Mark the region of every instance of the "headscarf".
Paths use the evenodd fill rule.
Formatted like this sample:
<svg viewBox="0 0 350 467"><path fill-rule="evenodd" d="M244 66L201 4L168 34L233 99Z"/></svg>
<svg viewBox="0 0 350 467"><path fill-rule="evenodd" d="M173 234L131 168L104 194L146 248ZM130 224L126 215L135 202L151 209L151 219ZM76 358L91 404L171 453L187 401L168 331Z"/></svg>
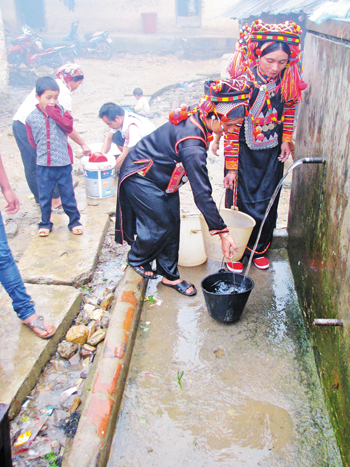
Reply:
<svg viewBox="0 0 350 467"><path fill-rule="evenodd" d="M239 40L236 47L236 50L229 62L227 70L231 77L236 77L258 64L258 60L264 50L273 43L284 43L288 45L290 52L288 63L283 73L281 84L281 90L283 101L296 100L301 101L301 91L305 89L307 85L301 78L302 73L300 43L302 31L299 25L291 21L287 21L277 24L271 24L265 23L261 20L257 20L252 23L251 27L245 26L241 31Z"/></svg>
<svg viewBox="0 0 350 467"><path fill-rule="evenodd" d="M84 73L82 68L81 66L74 63L67 63L56 70L55 74L56 78L59 78L67 87L71 92L71 88L70 84L74 77L83 76L84 78Z"/></svg>

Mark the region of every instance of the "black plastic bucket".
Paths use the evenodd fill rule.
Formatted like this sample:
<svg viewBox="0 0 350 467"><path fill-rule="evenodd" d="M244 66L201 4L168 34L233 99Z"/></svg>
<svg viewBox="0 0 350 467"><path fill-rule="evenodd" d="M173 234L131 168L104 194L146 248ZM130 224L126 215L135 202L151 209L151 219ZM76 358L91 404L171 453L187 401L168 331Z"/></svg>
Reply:
<svg viewBox="0 0 350 467"><path fill-rule="evenodd" d="M202 280L201 285L209 314L213 318L224 323L231 323L240 319L250 294L254 286L254 282L251 278L246 277L242 274L234 274L230 272L220 271L218 273L212 274L206 277ZM242 292L225 294L215 292L216 286L215 286L219 281L240 288L244 279L245 283Z"/></svg>

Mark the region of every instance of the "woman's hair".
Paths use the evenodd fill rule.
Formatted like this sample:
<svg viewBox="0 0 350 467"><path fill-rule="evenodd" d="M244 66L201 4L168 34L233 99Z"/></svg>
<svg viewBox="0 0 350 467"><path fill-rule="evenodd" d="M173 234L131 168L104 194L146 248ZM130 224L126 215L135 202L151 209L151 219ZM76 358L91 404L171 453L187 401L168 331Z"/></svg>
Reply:
<svg viewBox="0 0 350 467"><path fill-rule="evenodd" d="M230 119L234 119L241 118L246 116L246 108L242 105L233 109L225 115ZM216 120L219 115L219 120L222 116L222 114L216 114L215 112L211 112L208 114L208 118L213 118L214 116Z"/></svg>
<svg viewBox="0 0 350 467"><path fill-rule="evenodd" d="M75 82L82 81L84 79L84 75L80 75L78 76L74 76L72 77L72 81Z"/></svg>
<svg viewBox="0 0 350 467"><path fill-rule="evenodd" d="M291 53L290 47L286 43L282 42L274 42L262 50L261 47L263 47L264 42L260 42L258 46L262 51L261 56L264 56L270 53L274 52L278 50L283 50L288 56L289 57Z"/></svg>
<svg viewBox="0 0 350 467"><path fill-rule="evenodd" d="M105 103L100 109L99 114L99 118L101 118L106 117L108 120L113 121L115 120L117 116L124 116L125 112L124 109L114 103Z"/></svg>
<svg viewBox="0 0 350 467"><path fill-rule="evenodd" d="M40 97L44 92L48 90L53 91L59 91L59 87L55 79L49 76L44 76L46 77L40 77L36 82L36 94Z"/></svg>

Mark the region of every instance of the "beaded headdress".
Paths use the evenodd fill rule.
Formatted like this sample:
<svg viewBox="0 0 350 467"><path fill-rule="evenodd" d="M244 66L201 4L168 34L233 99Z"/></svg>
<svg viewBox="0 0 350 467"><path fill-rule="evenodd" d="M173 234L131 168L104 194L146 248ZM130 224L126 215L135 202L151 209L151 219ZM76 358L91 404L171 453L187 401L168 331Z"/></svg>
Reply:
<svg viewBox="0 0 350 467"><path fill-rule="evenodd" d="M282 96L285 101L295 99L301 101L301 91L306 88L306 84L301 78L302 67L301 66L301 58L300 43L302 31L299 25L292 21L287 21L277 24L271 24L265 23L261 20L255 20L250 27L246 25L241 31L239 40L236 46L236 50L229 62L227 70L231 77L237 77L243 72L258 64L259 58L264 50L270 45L274 43L284 43L288 45L290 52L288 63L282 77L281 88Z"/></svg>
<svg viewBox="0 0 350 467"><path fill-rule="evenodd" d="M204 95L197 106L191 110L184 104L169 114L169 121L175 125L186 119L190 116L199 111L201 115L205 117L212 113L216 115L222 122L227 122L229 118L237 118L235 112L238 108L243 107L244 111L242 116L246 116L247 112L250 92L252 83L246 76L241 76L237 79L233 79L213 81L207 81L204 85Z"/></svg>
<svg viewBox="0 0 350 467"><path fill-rule="evenodd" d="M246 114L246 110L248 107L249 96L251 88L251 83L244 75L236 79L213 81L207 81L204 86L204 90L205 94L199 103L199 107L203 114L207 115L212 112L222 121L224 122L231 118L235 118L238 113L234 111L240 107L244 108L244 117Z"/></svg>

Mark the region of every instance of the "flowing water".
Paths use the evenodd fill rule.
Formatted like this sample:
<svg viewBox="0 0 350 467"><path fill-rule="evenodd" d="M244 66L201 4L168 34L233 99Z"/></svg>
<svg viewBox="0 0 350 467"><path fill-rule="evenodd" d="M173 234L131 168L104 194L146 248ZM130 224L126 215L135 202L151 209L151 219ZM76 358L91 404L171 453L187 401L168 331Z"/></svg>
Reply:
<svg viewBox="0 0 350 467"><path fill-rule="evenodd" d="M338 467L342 465L324 401L311 346L306 335L294 288L286 252L271 251L271 268L263 272L254 269L251 275L256 284L240 320L233 324L221 324L209 316L199 284L204 277L217 272L219 264L208 260L205 264L194 268L180 268L181 276L195 284L199 292L193 297L185 297L164 286L157 280L149 281L147 293L153 300L144 302L121 407L107 467Z"/></svg>

